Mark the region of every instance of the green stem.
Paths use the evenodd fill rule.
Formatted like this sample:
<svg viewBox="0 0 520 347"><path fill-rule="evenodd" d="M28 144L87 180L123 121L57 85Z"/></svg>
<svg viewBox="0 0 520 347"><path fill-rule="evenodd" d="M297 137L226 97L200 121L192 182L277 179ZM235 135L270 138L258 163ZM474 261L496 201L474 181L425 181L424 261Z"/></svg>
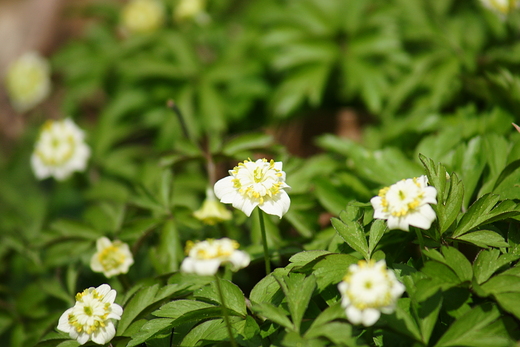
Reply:
<svg viewBox="0 0 520 347"><path fill-rule="evenodd" d="M230 343L232 347L237 347L235 340L232 333L231 327L227 310L222 292L220 281L222 280L217 276L219 275L215 275L217 289L221 303L222 311L224 319L227 329L230 340Z"/></svg>
<svg viewBox="0 0 520 347"><path fill-rule="evenodd" d="M424 257L423 251L425 248L424 243L424 239L421 230L418 228L414 227L413 229L415 230L418 240L420 248L421 256L422 261L423 259L423 264L425 260Z"/></svg>
<svg viewBox="0 0 520 347"><path fill-rule="evenodd" d="M269 275L271 272L270 259L268 247L266 234L264 220L263 213L260 209L259 212L259 219L262 238L263 243L264 257L265 263L266 275Z"/></svg>

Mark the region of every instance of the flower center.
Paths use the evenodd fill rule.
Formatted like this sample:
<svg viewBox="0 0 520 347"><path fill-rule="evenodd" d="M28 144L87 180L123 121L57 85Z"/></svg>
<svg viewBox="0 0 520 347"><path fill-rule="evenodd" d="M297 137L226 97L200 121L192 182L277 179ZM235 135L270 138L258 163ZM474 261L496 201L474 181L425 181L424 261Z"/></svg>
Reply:
<svg viewBox="0 0 520 347"><path fill-rule="evenodd" d="M278 194L283 183L282 174L280 170L276 169L274 160L268 161L266 159L262 159L262 161L254 162L250 160L246 160L242 163L240 163L230 172L233 177L232 182L239 193L248 198L258 200L258 204L263 204L265 197L272 198Z"/></svg>
<svg viewBox="0 0 520 347"><path fill-rule="evenodd" d="M120 251L117 245L117 241L114 241L114 244L104 249L99 253L98 258L100 262L105 269L105 270L109 270L117 268L124 263L125 258L125 254Z"/></svg>
<svg viewBox="0 0 520 347"><path fill-rule="evenodd" d="M403 217L415 211L420 205L424 197L424 194L422 189L416 178L412 180L403 180L389 187L384 188L380 190L378 195L382 198L381 203L384 212L388 212L395 217Z"/></svg>
<svg viewBox="0 0 520 347"><path fill-rule="evenodd" d="M391 294L392 282L386 269L376 268L374 260L368 263L363 261L358 263L359 267L355 272L349 272L342 280L348 284L348 288L345 294L347 295L354 306L361 310L368 308L378 308L388 306L391 302L392 298Z"/></svg>
<svg viewBox="0 0 520 347"><path fill-rule="evenodd" d="M65 130L60 123L52 121L48 121L44 126L38 143L35 152L36 154L45 165L50 166L61 166L71 159L76 149L76 142L73 136L69 134L64 134Z"/></svg>
<svg viewBox="0 0 520 347"><path fill-rule="evenodd" d="M68 321L70 325L74 327L77 333L85 332L86 334L91 334L101 328L105 327L110 311L110 303L102 303L102 297L95 289L87 289L76 295L76 304L73 309L73 310L68 316Z"/></svg>

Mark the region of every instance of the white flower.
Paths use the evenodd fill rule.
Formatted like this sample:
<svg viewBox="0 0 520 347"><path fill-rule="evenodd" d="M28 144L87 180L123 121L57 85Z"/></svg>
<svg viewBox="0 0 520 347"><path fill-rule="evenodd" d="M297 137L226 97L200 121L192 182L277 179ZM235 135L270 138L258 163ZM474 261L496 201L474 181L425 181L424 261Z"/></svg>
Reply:
<svg viewBox="0 0 520 347"><path fill-rule="evenodd" d="M281 218L288 210L290 206L290 199L286 191L291 189L285 182L285 173L282 169L282 162L267 161L266 159L260 159L255 162L248 160L238 164L233 170L229 170L230 176L224 178L215 183L214 189L216 196L224 203L230 203L236 208L241 210L249 217L256 206L268 214L276 215Z"/></svg>
<svg viewBox="0 0 520 347"><path fill-rule="evenodd" d="M520 1L516 0L481 0L481 3L486 7L494 11L498 14L503 18L512 11L519 6Z"/></svg>
<svg viewBox="0 0 520 347"><path fill-rule="evenodd" d="M101 237L96 241L97 252L92 256L90 264L91 268L94 272L101 272L108 278L120 274L124 274L128 272L129 268L134 262L132 254L129 249L129 245L118 240L111 242L107 237Z"/></svg>
<svg viewBox="0 0 520 347"><path fill-rule="evenodd" d="M234 272L249 265L250 261L249 255L245 252L237 250L239 246L237 242L228 238L221 239L210 239L195 243L188 241L186 248L187 257L183 261L181 265L181 271L189 273L194 273L200 275L214 275L222 263L230 263Z"/></svg>
<svg viewBox="0 0 520 347"><path fill-rule="evenodd" d="M31 157L31 164L36 177L39 179L44 179L51 176L58 180L66 179L73 171L84 171L91 151L84 141L85 134L71 119L66 119L59 121L49 120L43 125L33 153Z"/></svg>
<svg viewBox="0 0 520 347"><path fill-rule="evenodd" d="M74 306L66 310L60 318L57 329L69 334L72 339L76 339L81 345L85 344L89 339L98 344L105 344L113 338L116 332L113 320L120 320L123 312L122 307L114 303L116 292L107 284L103 284L97 288L91 287L76 295L76 302Z"/></svg>
<svg viewBox="0 0 520 347"><path fill-rule="evenodd" d="M386 268L386 264L384 260L376 262L371 259L368 263L362 260L355 264L350 265L348 272L343 279L344 280L337 285L342 297L342 305L345 309L348 320L354 324L362 324L365 326L372 326L380 317L381 313L390 314L394 312L397 299L402 295L405 290L404 285L397 280L394 273Z"/></svg>
<svg viewBox="0 0 520 347"><path fill-rule="evenodd" d="M381 219L387 219L389 229L399 229L409 231L409 225L417 227L425 230L429 229L436 216L435 212L429 204L437 204L436 198L437 192L435 188L427 185L427 177L423 175L417 178L402 180L388 187L384 188L379 191L379 195L372 198L371 202L374 209L374 218Z"/></svg>
<svg viewBox="0 0 520 347"><path fill-rule="evenodd" d="M20 112L24 112L30 109L45 99L49 95L51 90L50 69L48 62L40 55L36 52L31 51L24 54L11 64L8 68L5 82L7 91L14 108Z"/></svg>
<svg viewBox="0 0 520 347"><path fill-rule="evenodd" d="M220 222L231 219L232 215L230 211L226 209L226 207L216 200L213 190L210 187L206 192L206 198L201 208L193 213L196 218L209 225L213 225Z"/></svg>
<svg viewBox="0 0 520 347"><path fill-rule="evenodd" d="M154 0L131 0L124 8L122 12L122 25L129 33L149 33L154 31L161 27L164 21L164 7L161 2Z"/></svg>

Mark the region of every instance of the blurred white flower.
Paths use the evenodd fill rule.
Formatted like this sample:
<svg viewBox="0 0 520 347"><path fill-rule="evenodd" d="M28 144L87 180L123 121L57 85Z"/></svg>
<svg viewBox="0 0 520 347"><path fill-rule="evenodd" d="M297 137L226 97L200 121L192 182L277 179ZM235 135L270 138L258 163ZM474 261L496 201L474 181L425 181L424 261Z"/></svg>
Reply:
<svg viewBox="0 0 520 347"><path fill-rule="evenodd" d="M162 26L164 21L165 12L163 4L159 1L155 0L130 0L122 10L122 24L125 29L132 34L147 33L153 32Z"/></svg>
<svg viewBox="0 0 520 347"><path fill-rule="evenodd" d="M116 291L112 289L108 284L103 284L97 288L91 287L76 295L76 302L74 306L66 310L59 319L57 329L69 334L72 339L75 339L82 345L91 340L98 344L105 344L111 340L114 336L116 331L113 320L120 320L123 312L122 307L114 303L116 296Z"/></svg>
<svg viewBox="0 0 520 347"><path fill-rule="evenodd" d="M481 0L482 4L489 9L494 11L498 14L503 18L515 9L518 8L520 1L516 0Z"/></svg>
<svg viewBox="0 0 520 347"><path fill-rule="evenodd" d="M181 265L181 271L188 273L194 273L200 275L215 275L220 265L224 263L230 263L232 271L236 271L249 265L250 261L249 255L245 252L238 250L239 244L235 241L228 238L210 239L195 243L188 241L186 248L187 257L183 261Z"/></svg>
<svg viewBox="0 0 520 347"><path fill-rule="evenodd" d="M174 18L178 21L186 20L187 19L196 18L200 16L205 16L204 10L205 10L206 0L180 0L175 8L174 13Z"/></svg>
<svg viewBox="0 0 520 347"><path fill-rule="evenodd" d="M193 215L204 223L209 225L213 225L232 218L232 213L222 204L217 200L212 189L208 188L206 192L206 198L202 205L200 209L194 212Z"/></svg>
<svg viewBox="0 0 520 347"><path fill-rule="evenodd" d="M215 183L214 189L216 196L224 203L230 203L236 208L241 210L249 217L256 206L268 214L276 215L281 218L288 210L290 206L290 199L286 191L291 189L285 182L285 173L282 169L282 162L267 161L266 159L260 159L255 162L248 160L238 164L233 170L229 170L230 176L224 178Z"/></svg>
<svg viewBox="0 0 520 347"><path fill-rule="evenodd" d="M374 209L374 218L381 219L387 219L388 229L399 229L409 231L409 225L417 227L425 230L429 229L436 216L435 212L429 204L437 204L436 198L437 192L435 188L427 185L427 177L423 175L417 178L402 180L388 187L384 188L379 191L379 195L372 198L371 203Z"/></svg>
<svg viewBox="0 0 520 347"><path fill-rule="evenodd" d="M124 274L128 272L129 268L134 262L132 254L129 249L129 245L118 240L111 242L107 237L101 237L96 241L97 252L92 256L90 264L91 268L94 272L101 272L108 278L109 278L115 275Z"/></svg>
<svg viewBox="0 0 520 347"><path fill-rule="evenodd" d="M50 68L46 59L42 57L39 53L31 51L24 54L11 64L8 68L5 82L7 91L13 106L18 112L24 112L32 108L46 98L50 93L51 89L50 72Z"/></svg>
<svg viewBox="0 0 520 347"><path fill-rule="evenodd" d="M343 279L344 280L337 285L342 297L342 305L345 309L346 315L349 321L354 324L362 324L365 326L371 326L380 318L381 312L387 314L394 312L397 299L402 295L405 290L404 285L397 280L394 273L386 268L386 264L384 260L376 262L371 259L368 263L362 260L355 264L350 265L348 272Z"/></svg>
<svg viewBox="0 0 520 347"><path fill-rule="evenodd" d="M31 165L37 179L44 179L51 176L58 180L63 180L70 176L72 172L85 170L90 153L90 149L84 142L84 132L70 119L57 121L51 120L46 121L42 127L31 158Z"/></svg>

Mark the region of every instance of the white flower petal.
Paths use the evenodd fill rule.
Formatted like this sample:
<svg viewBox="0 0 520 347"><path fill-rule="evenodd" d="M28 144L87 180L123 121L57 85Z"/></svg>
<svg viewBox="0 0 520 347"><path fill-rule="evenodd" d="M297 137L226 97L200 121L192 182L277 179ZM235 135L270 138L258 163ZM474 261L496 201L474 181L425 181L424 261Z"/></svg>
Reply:
<svg viewBox="0 0 520 347"><path fill-rule="evenodd" d="M381 314L379 310L374 309L370 308L368 308L362 311L362 318L361 320L363 325L367 327L372 325L375 324L380 317Z"/></svg>
<svg viewBox="0 0 520 347"><path fill-rule="evenodd" d="M86 343L90 338L90 335L84 332L80 333L79 333L76 339L80 345L82 345Z"/></svg>
<svg viewBox="0 0 520 347"><path fill-rule="evenodd" d="M361 323L362 321L362 312L354 306L352 305L351 305L346 308L346 315L348 319L351 323L356 325Z"/></svg>
<svg viewBox="0 0 520 347"><path fill-rule="evenodd" d="M216 274L221 263L222 262L217 259L209 259L207 260L194 262L193 267L195 273L202 276L206 275L207 276L211 276Z"/></svg>
<svg viewBox="0 0 520 347"><path fill-rule="evenodd" d="M250 262L250 257L246 252L235 250L232 254L229 259L229 261L233 266L233 271L236 271L242 268L244 268L248 266Z"/></svg>

